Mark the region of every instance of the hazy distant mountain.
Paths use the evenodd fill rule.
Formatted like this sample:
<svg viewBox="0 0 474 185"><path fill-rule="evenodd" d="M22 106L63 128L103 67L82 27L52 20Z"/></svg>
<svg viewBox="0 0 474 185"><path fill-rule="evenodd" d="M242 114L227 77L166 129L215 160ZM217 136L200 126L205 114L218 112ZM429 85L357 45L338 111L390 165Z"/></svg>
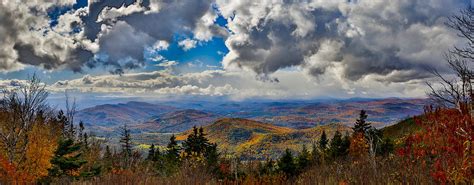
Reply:
<svg viewBox="0 0 474 185"><path fill-rule="evenodd" d="M153 104L142 102L127 102L129 103L109 104L100 105L84 109L79 111L76 116L76 120L82 120L86 125L97 126L112 126L110 127L126 124L131 124L144 122L154 116L172 111L177 109L173 107Z"/></svg>
<svg viewBox="0 0 474 185"><path fill-rule="evenodd" d="M191 128L194 126L204 126L209 124L217 120L220 116L216 114L211 113L192 109L186 109L184 110L180 110L166 113L158 116L154 116L154 118L142 124L140 124L147 128L155 128L154 131L159 132L171 132L175 133L178 132L182 132Z"/></svg>
<svg viewBox="0 0 474 185"><path fill-rule="evenodd" d="M116 127L127 123L135 134L143 134L164 133L170 132L175 133L187 130L194 126L203 126L211 124L218 119L228 117L243 118L292 129L303 129L312 128L319 125L325 125L335 123L350 126L354 123L361 109L367 110L369 116L368 120L375 126L381 127L393 124L408 117L421 114L426 101L422 99L406 99L390 98L388 99L359 99L314 101L272 101L252 102L248 101L238 102L217 102L193 101L188 103L184 102L162 102L155 104L140 102L133 102L114 104L105 104L81 110L77 115L77 120L82 120L97 134L106 133L110 136L117 135Z"/></svg>

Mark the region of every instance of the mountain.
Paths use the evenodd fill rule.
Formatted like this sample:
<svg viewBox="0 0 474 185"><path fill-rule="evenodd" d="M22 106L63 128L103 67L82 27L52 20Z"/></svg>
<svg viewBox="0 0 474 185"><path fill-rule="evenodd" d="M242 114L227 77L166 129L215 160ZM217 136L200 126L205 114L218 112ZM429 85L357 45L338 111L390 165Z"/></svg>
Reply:
<svg viewBox="0 0 474 185"><path fill-rule="evenodd" d="M131 124L143 122L147 120L151 117L157 115L169 112L175 110L176 108L170 106L166 106L153 104L142 102L133 102L114 104L108 104L100 105L84 109L79 111L76 115L75 119L83 121L87 126L93 126L112 127L119 126L125 124Z"/></svg>
<svg viewBox="0 0 474 185"><path fill-rule="evenodd" d="M153 127L153 131L158 132L169 132L173 133L182 132L191 128L194 126L204 126L212 123L218 119L219 115L211 113L198 110L190 109L184 109L186 110L181 110L165 113L161 115L154 116L152 119L145 122L141 125L149 130Z"/></svg>
<svg viewBox="0 0 474 185"><path fill-rule="evenodd" d="M418 116L417 116L403 120L398 123L382 128L381 130L383 133L384 137L387 137L393 140L399 139L404 137L410 134L412 134L420 130L421 130L421 126L415 123L415 119L422 119L422 115Z"/></svg>
<svg viewBox="0 0 474 185"><path fill-rule="evenodd" d="M236 118L223 118L207 126L203 127L207 138L212 142L217 143L221 151L232 153L237 153L245 157L255 156L260 157L276 157L280 156L286 148L296 151L299 151L303 145L310 147L312 143L319 139L321 133L324 129L331 138L337 129L343 133L352 131L350 128L339 124L332 124L299 130L290 128L277 126L270 124L246 119ZM183 141L193 130L189 130L177 136L177 140Z"/></svg>

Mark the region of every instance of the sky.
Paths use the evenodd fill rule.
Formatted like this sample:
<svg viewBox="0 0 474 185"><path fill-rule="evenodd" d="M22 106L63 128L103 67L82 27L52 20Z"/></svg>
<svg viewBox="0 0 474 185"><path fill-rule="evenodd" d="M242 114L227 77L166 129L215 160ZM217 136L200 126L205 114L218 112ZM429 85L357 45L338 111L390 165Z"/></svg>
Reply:
<svg viewBox="0 0 474 185"><path fill-rule="evenodd" d="M442 56L451 48L465 44L446 24L447 19L472 4L471 0L305 0L298 1L282 0L65 0L0 0L0 87L6 89L16 87L33 74L38 75L52 93L72 92L80 96L173 98L180 97L211 97L235 100L258 99L302 99L368 97L372 98L393 97L424 97L427 89L425 83L433 79L426 69L436 69L447 75L451 74Z"/></svg>

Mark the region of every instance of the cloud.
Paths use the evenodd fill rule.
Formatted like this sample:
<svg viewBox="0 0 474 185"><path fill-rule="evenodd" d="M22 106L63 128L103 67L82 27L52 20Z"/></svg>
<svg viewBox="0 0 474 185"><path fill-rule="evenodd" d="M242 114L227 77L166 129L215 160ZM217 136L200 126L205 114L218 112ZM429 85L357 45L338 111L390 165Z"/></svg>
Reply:
<svg viewBox="0 0 474 185"><path fill-rule="evenodd" d="M178 1L169 1L147 0L142 1L124 0L89 1L88 6L83 8L69 10L57 18L55 26L49 23L53 20L47 15L57 8L62 9L72 6L76 1L50 1L46 1L4 2L0 3L0 42L0 71L9 71L22 69L26 65L38 66L48 70L67 69L77 72L82 72L84 67L93 68L99 66L110 67L112 73L122 73L127 70L142 67L144 60L144 54L147 48L154 48L157 43L171 43L175 34L195 35L196 40L208 40L215 34L224 34L225 30L213 24L213 20L217 17L211 5L211 1L205 0L199 0L190 2ZM192 46L193 41L186 43L188 48ZM167 49L160 44L161 49Z"/></svg>
<svg viewBox="0 0 474 185"><path fill-rule="evenodd" d="M256 98L273 99L308 99L325 97L344 98L356 96L361 97L421 97L425 95L425 90L422 85L424 82L420 80L412 80L410 81L386 83L384 77L379 75L369 75L358 81L358 83L345 80L338 72L343 69L338 65L327 69L325 76L316 81L306 75L304 71L299 69L289 70L280 70L274 73L275 77L281 80L277 83L270 83L254 79L256 74L252 71L236 71L232 72L221 70L214 70L176 75L169 71L163 71L132 73L125 74L121 76L113 75L101 75L95 76L87 75L78 79L57 82L48 88L54 92L63 92L66 90L86 93L102 93L107 94L120 92L123 96L143 96L166 97L171 96L176 97L201 95L202 96L212 96L225 97L234 100L240 100Z"/></svg>
<svg viewBox="0 0 474 185"><path fill-rule="evenodd" d="M178 43L179 46L183 48L183 50L185 50L186 51L196 47L197 41L189 39L184 39L186 40L183 40L179 42Z"/></svg>
<svg viewBox="0 0 474 185"><path fill-rule="evenodd" d="M317 77L326 72L327 68L336 64L341 64L343 76L349 80L357 81L368 75L380 75L385 76L384 80L391 81L407 80L425 78L427 75L424 69L430 66L442 69L446 67L435 63L441 63L442 55L448 48L457 43L458 39L444 24L445 18L466 5L460 1L454 1L434 0L430 1L418 0L409 1L401 0L388 2L381 0L339 1L324 2L320 1L284 1L280 2L260 1L244 1L232 2L221 0L216 0L223 16L227 18L229 29L232 33L226 41L226 45L230 51L225 57L223 63L225 69L240 68L247 68L263 75L270 75L278 70L294 66L303 66L310 75ZM402 72L404 77L395 76L389 78L393 72ZM415 70L419 73L409 72Z"/></svg>
<svg viewBox="0 0 474 185"><path fill-rule="evenodd" d="M230 96L235 98L256 97L315 97L329 94L342 97L350 95L378 96L382 95L419 96L421 81L429 77L424 69L433 67L447 73L446 67L442 61L442 54L454 45L462 43L453 31L443 25L447 17L466 6L465 1L425 0L365 0L349 1L345 0L323 1L318 0L298 1L252 1L204 0L182 1L156 0L115 0L89 1L87 7L69 10L58 17L54 25L48 14L58 8L72 7L74 0L38 0L34 1L7 1L0 3L0 72L20 70L26 66L37 66L47 70L67 69L76 72L84 72L84 68L102 67L111 73L123 75L85 75L84 78L58 82L50 87L54 90L73 88L86 92L96 91L101 92L123 91L129 93L137 92L163 94L175 93L188 94L205 94L217 96ZM145 53L167 50L177 38L188 38L177 43L185 50L193 49L199 43L208 41L217 36L222 37L229 52L223 53L222 70L213 70L201 72L183 70L179 73L174 70L176 64L159 55L151 59L166 70L151 72L140 72L145 65ZM225 28L215 23L218 16L223 16L227 21Z"/></svg>

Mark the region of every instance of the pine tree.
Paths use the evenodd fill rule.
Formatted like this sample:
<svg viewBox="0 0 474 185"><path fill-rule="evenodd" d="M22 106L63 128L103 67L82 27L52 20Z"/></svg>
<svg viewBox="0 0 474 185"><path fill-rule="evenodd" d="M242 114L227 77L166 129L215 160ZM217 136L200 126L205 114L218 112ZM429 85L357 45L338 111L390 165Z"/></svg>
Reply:
<svg viewBox="0 0 474 185"><path fill-rule="evenodd" d="M367 115L365 110L361 110L360 113L359 118L357 119L355 124L353 128L354 133L361 133L365 134L369 130L371 126L370 123L366 122L368 115Z"/></svg>
<svg viewBox="0 0 474 185"><path fill-rule="evenodd" d="M319 164L321 161L321 153L316 144L314 142L312 146L311 157L311 163L314 164Z"/></svg>
<svg viewBox="0 0 474 185"><path fill-rule="evenodd" d="M286 149L285 153L284 154L280 159L278 162L278 166L280 171L291 177L292 176L296 175L296 171L297 167L294 161L293 155L289 149Z"/></svg>
<svg viewBox="0 0 474 185"><path fill-rule="evenodd" d="M342 136L340 132L338 131L336 131L333 137L330 142L329 150L329 154L332 159L339 157L340 153L339 154L340 148L340 147L342 144Z"/></svg>
<svg viewBox="0 0 474 185"><path fill-rule="evenodd" d="M132 153L132 145L131 140L132 140L130 132L130 128L129 130L126 124L124 126L120 128L120 134L121 136L120 141L122 148L122 152L125 157L130 157Z"/></svg>
<svg viewBox="0 0 474 185"><path fill-rule="evenodd" d="M333 160L334 159L346 156L348 153L350 142L348 135L347 135L343 138L341 133L338 131L336 131L330 144L329 153Z"/></svg>
<svg viewBox="0 0 474 185"><path fill-rule="evenodd" d="M81 166L87 162L81 158L82 153L80 153L81 146L80 144L76 144L73 140L68 138L69 139L60 139L58 142L58 147L54 154L54 156L51 160L52 168L48 170L49 174L49 178L50 177L71 176L73 171L78 170Z"/></svg>
<svg viewBox="0 0 474 185"><path fill-rule="evenodd" d="M167 160L178 161L179 161L180 149L176 141L176 138L173 134L170 139L170 141L167 146L167 150L166 155Z"/></svg>
<svg viewBox="0 0 474 185"><path fill-rule="evenodd" d="M320 138L319 143L319 147L323 152L327 147L327 145L329 141L328 142L327 136L325 131L323 129L323 131Z"/></svg>
<svg viewBox="0 0 474 185"><path fill-rule="evenodd" d="M127 168L131 165L132 149L132 142L131 144L132 139L131 137L130 130L127 126L126 123L124 126L120 128L120 134L121 136L120 141L122 149L122 153L124 161L124 167Z"/></svg>
<svg viewBox="0 0 474 185"><path fill-rule="evenodd" d="M103 168L107 170L111 170L113 166L113 155L111 151L109 146L107 144L105 150L103 157L102 158L102 162Z"/></svg>
<svg viewBox="0 0 474 185"><path fill-rule="evenodd" d="M349 133L346 132L346 133L342 141L342 146L341 144L340 152L342 155L343 156L347 156L349 153L350 145L351 141L350 141L351 139Z"/></svg>
<svg viewBox="0 0 474 185"><path fill-rule="evenodd" d="M298 168L302 170L309 166L310 161L309 158L310 160L310 155L308 149L307 151L306 145L303 145L303 147L299 155L298 156Z"/></svg>
<svg viewBox="0 0 474 185"><path fill-rule="evenodd" d="M147 160L153 161L155 158L155 147L153 143L150 147L149 151L148 152Z"/></svg>

